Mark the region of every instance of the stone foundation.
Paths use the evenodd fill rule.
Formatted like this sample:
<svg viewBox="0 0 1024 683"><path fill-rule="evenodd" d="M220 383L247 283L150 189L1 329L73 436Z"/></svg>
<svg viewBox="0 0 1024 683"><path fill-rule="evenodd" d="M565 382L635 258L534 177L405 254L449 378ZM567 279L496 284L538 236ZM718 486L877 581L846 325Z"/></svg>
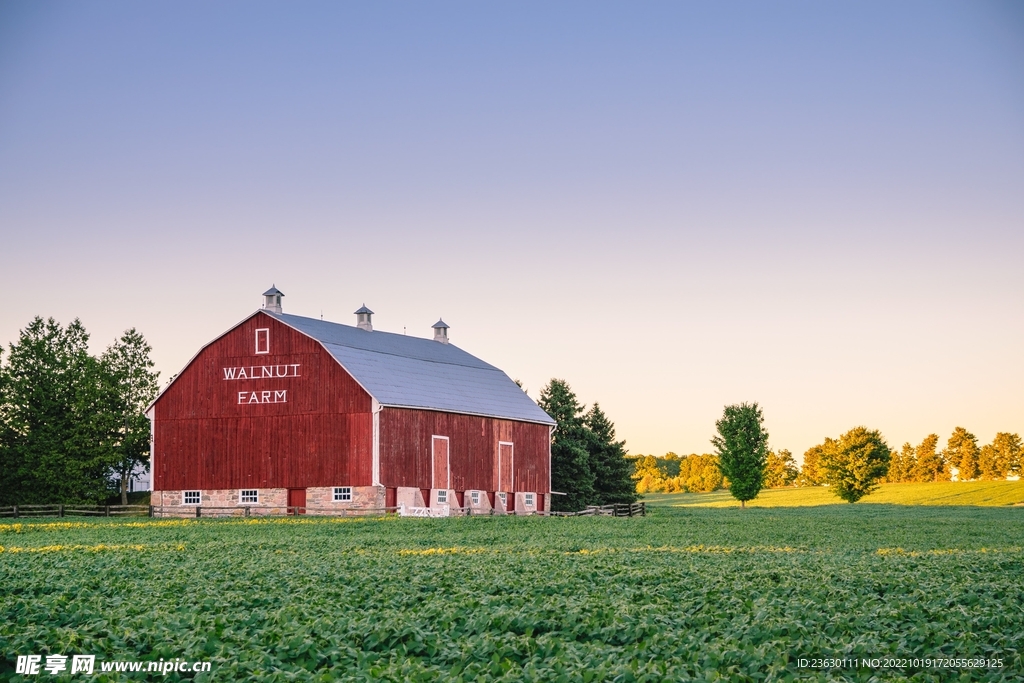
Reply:
<svg viewBox="0 0 1024 683"><path fill-rule="evenodd" d="M288 489L284 488L257 489L257 503L241 502L241 489L200 490L200 504L184 504L183 490L155 491L151 493L151 504L161 509L155 513L169 517L196 517L196 507L201 507L200 514L204 517L275 515L288 514ZM368 486L364 487L352 487L352 501L333 501L333 487L310 487L306 489L306 514L316 514L329 515L383 508L385 501L385 491L383 487Z"/></svg>

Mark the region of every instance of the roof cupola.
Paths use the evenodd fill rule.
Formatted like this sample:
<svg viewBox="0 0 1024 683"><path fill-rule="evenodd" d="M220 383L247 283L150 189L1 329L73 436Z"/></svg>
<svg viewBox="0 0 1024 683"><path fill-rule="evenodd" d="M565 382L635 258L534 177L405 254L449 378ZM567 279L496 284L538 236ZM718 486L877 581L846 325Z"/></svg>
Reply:
<svg viewBox="0 0 1024 683"><path fill-rule="evenodd" d="M434 341L436 341L445 344L449 344L448 333L449 326L441 318L439 321L432 326L434 333Z"/></svg>
<svg viewBox="0 0 1024 683"><path fill-rule="evenodd" d="M354 313L357 317L357 327L362 330L371 331L373 330L372 325L371 318L373 311L369 309L364 304Z"/></svg>
<svg viewBox="0 0 1024 683"><path fill-rule="evenodd" d="M272 287L263 294L264 298L264 310L274 313L280 314L283 312L281 300L284 294L276 288L273 284Z"/></svg>

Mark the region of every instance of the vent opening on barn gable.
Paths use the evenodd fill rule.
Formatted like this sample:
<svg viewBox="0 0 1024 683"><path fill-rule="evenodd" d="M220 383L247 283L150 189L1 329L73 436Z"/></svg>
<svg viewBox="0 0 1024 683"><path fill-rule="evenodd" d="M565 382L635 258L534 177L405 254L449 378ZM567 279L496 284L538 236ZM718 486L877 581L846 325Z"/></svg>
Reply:
<svg viewBox="0 0 1024 683"><path fill-rule="evenodd" d="M364 304L354 313L357 317L357 327L362 330L371 331L373 330L371 318L373 311L369 309Z"/></svg>
<svg viewBox="0 0 1024 683"><path fill-rule="evenodd" d="M283 313L281 299L285 295L277 289L275 285L271 285L273 286L263 294L265 299L264 304L264 309L270 312L281 314Z"/></svg>

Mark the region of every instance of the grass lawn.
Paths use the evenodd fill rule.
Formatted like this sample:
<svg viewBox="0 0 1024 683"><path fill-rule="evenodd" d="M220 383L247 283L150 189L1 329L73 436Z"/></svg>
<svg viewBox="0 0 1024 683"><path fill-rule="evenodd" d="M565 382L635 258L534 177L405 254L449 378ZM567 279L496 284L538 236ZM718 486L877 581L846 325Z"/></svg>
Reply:
<svg viewBox="0 0 1024 683"><path fill-rule="evenodd" d="M878 490L860 500L856 505L875 504L904 505L939 505L1002 506L1024 504L1024 480L1018 481L988 481L882 484ZM833 494L828 487L800 487L763 490L756 499L747 502L747 507L797 507L831 505L850 505ZM653 505L666 505L678 507L739 507L738 503L726 489L710 493L649 493L644 496L645 501Z"/></svg>

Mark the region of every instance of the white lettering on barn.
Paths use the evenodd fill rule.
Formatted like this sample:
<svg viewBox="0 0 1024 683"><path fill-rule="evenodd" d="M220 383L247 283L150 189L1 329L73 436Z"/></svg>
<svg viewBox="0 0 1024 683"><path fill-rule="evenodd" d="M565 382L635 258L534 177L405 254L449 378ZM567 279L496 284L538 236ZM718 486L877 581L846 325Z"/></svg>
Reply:
<svg viewBox="0 0 1024 683"><path fill-rule="evenodd" d="M238 392L238 404L255 404L278 403L283 403L287 402L287 390L263 390L261 391L244 391Z"/></svg>
<svg viewBox="0 0 1024 683"><path fill-rule="evenodd" d="M227 367L223 368L224 380L238 380L275 378L300 377L299 370L301 364L288 364L286 365L254 366L236 367Z"/></svg>

